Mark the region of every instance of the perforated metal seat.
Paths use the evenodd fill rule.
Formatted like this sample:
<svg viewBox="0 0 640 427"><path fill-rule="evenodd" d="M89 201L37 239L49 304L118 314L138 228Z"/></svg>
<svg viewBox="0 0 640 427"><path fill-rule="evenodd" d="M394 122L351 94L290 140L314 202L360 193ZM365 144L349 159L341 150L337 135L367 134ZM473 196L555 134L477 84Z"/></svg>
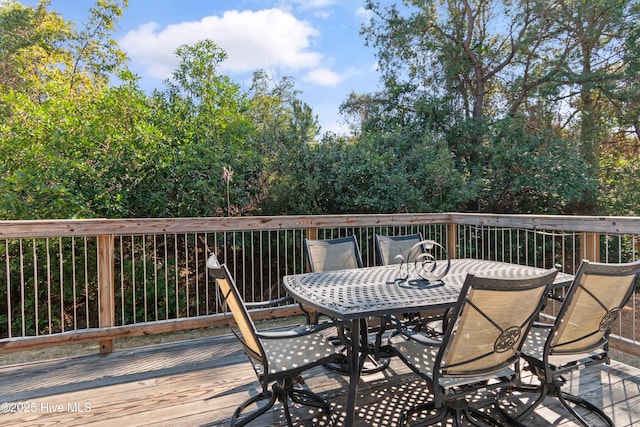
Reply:
<svg viewBox="0 0 640 427"><path fill-rule="evenodd" d="M325 338L322 332L336 325L328 322L320 325L306 326L289 331L267 332L257 331L248 312L245 304L226 266L220 264L213 253L207 260L207 266L211 276L215 279L220 290L221 305L232 312L233 323L229 317L228 322L232 331L241 343L244 351L252 363L262 388L262 392L240 404L234 412L230 426L243 426L265 413L278 401L282 402L288 424L293 425L289 407L289 401L303 405L311 406L329 412L329 405L319 395L296 386L302 381L300 376L305 370L343 358L334 345ZM266 404L243 416L244 410L263 400L267 400ZM262 306L270 305L267 301ZM273 383L270 391L268 387Z"/></svg>

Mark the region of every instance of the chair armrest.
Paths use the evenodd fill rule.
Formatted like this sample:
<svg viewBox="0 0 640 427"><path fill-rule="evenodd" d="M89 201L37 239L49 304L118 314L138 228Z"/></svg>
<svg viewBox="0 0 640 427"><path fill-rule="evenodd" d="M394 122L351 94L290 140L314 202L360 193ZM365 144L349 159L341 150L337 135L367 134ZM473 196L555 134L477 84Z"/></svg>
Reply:
<svg viewBox="0 0 640 427"><path fill-rule="evenodd" d="M282 331L256 331L256 337L263 339L271 339L294 338L316 333L323 330L341 325L341 323L334 321L327 321L329 322L324 322L314 325L303 325L293 329Z"/></svg>
<svg viewBox="0 0 640 427"><path fill-rule="evenodd" d="M397 331L405 337L420 344L427 346L434 346L439 347L442 343L413 330L406 327L394 316L386 315L388 316L384 316L386 320L394 326Z"/></svg>
<svg viewBox="0 0 640 427"><path fill-rule="evenodd" d="M281 298L265 301L254 302L244 303L248 310L249 309L264 308L276 306L288 302L293 301L293 298L290 296L281 297Z"/></svg>

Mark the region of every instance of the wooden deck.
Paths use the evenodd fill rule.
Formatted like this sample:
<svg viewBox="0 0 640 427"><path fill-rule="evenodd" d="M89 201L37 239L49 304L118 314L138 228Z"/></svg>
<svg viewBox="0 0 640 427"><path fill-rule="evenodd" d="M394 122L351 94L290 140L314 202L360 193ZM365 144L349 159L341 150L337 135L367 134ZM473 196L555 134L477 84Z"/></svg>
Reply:
<svg viewBox="0 0 640 427"><path fill-rule="evenodd" d="M114 352L105 356L95 355L10 366L0 368L0 425L41 426L229 426L229 417L238 404L256 391L258 386L252 369L234 337L226 335ZM387 371L363 377L359 389L356 426L395 426L402 411L429 398L425 385L398 360L393 360ZM615 362L600 369L585 370L571 378L571 390L602 406L619 427L640 425L640 370ZM297 425L342 425L348 379L319 366L306 374L306 386L325 397L332 404L333 420L300 410L294 413ZM540 410L533 425L576 425L559 416L557 407L550 402L548 407ZM255 426L286 425L280 405L276 405L275 409L255 422Z"/></svg>

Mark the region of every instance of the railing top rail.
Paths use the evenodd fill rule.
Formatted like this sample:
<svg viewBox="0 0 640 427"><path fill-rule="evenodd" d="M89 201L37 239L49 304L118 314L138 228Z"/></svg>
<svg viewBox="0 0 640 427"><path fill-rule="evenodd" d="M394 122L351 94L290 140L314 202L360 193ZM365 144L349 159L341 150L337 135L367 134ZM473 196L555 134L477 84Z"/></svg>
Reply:
<svg viewBox="0 0 640 427"><path fill-rule="evenodd" d="M378 214L320 215L262 216L232 217L168 218L102 219L73 219L0 221L0 238L76 236L85 236L109 234L123 235L134 234L214 232L256 230L300 229L330 227L389 226L449 222L449 215L444 213L435 214Z"/></svg>
<svg viewBox="0 0 640 427"><path fill-rule="evenodd" d="M218 232L233 231L295 229L341 227L396 226L431 224L452 224L547 230L640 234L640 217L622 217L500 214L450 213L411 213L407 214L368 214L322 215L262 216L238 217L177 218L93 219L77 219L0 221L0 238L60 237L75 236L181 233Z"/></svg>
<svg viewBox="0 0 640 427"><path fill-rule="evenodd" d="M483 226L491 226L509 228L518 228L583 232L598 232L616 234L640 234L640 217L594 216L552 215L495 214L455 213L449 213L450 223Z"/></svg>

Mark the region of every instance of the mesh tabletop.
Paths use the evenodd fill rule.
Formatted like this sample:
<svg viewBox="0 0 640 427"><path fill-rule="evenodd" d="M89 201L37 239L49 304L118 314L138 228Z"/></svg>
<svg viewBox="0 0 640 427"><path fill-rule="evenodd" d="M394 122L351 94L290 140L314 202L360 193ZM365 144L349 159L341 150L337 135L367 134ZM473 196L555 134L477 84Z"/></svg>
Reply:
<svg viewBox="0 0 640 427"><path fill-rule="evenodd" d="M370 316L444 308L453 305L457 299L467 274L471 273L482 276L513 278L531 277L541 274L544 270L528 266L490 261L467 259L451 260L451 267L447 275L440 280L432 283L419 277L412 263L401 268L397 265L322 272L285 276L283 280L286 291L299 302L308 305L329 316L343 320L350 320ZM558 275L556 283L570 283L572 275ZM408 275L406 280L401 279Z"/></svg>

